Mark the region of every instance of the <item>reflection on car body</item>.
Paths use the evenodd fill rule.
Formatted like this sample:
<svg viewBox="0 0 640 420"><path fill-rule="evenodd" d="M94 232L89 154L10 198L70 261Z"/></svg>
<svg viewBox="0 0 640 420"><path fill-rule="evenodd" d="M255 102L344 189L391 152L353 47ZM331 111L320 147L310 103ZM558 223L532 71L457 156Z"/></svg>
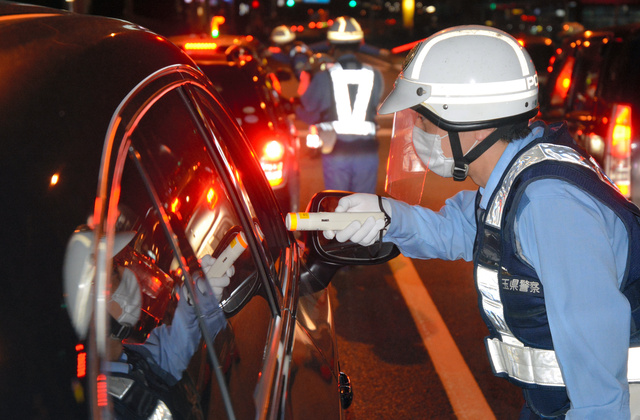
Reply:
<svg viewBox="0 0 640 420"><path fill-rule="evenodd" d="M154 267L144 286L151 292L160 286L169 303L157 311L144 303L151 325L136 324L127 346L147 342L149 329L174 327L178 306L191 302L199 341L177 383L162 388L173 418L340 418L351 397L349 382L340 371L327 286L335 270L345 263L367 263L356 259L325 258L309 245L303 250L286 228L274 195L246 137L208 79L188 56L166 39L128 22L0 1L0 100L4 114L0 124L6 147L0 168L6 200L1 212L8 225L3 233L4 287L0 299L3 323L0 328L0 397L6 418L111 418L116 393L110 389L106 347L111 335L108 308L119 236L132 231L131 258L121 261L127 266ZM236 271L211 309L222 321L221 328L209 328L201 316L207 312L198 288L210 268L204 259L220 257L241 231L247 247L233 262ZM62 296L64 254L82 269L81 288ZM66 251L81 231L90 231L92 239L84 240L85 258ZM186 408L172 402L181 395L193 403ZM308 243L318 243L318 235L310 235ZM373 263L392 257L391 251Z"/></svg>
<svg viewBox="0 0 640 420"><path fill-rule="evenodd" d="M544 119L549 120L567 120L570 131L578 143L586 149L602 167L604 171L619 188L624 195L636 203L640 203L640 171L638 127L640 127L640 109L639 80L635 72L640 58L640 23L585 32L565 38L562 46L551 59L548 82L541 106Z"/></svg>

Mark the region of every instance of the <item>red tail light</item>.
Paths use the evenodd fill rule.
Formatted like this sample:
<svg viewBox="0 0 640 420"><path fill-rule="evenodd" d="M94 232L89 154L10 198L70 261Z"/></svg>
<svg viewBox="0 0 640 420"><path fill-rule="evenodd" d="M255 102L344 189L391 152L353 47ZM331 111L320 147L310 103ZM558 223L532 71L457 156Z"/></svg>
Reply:
<svg viewBox="0 0 640 420"><path fill-rule="evenodd" d="M607 134L607 139L608 151L605 156L604 163L605 172L618 187L624 196L630 197L631 175L631 140L632 130L631 123L632 111L630 105L615 104L612 109L610 124Z"/></svg>
<svg viewBox="0 0 640 420"><path fill-rule="evenodd" d="M572 73L575 59L573 57L569 57L563 66L557 78L552 95L551 100L551 105L563 105L568 93L568 91L571 85Z"/></svg>
<svg viewBox="0 0 640 420"><path fill-rule="evenodd" d="M611 142L611 154L616 158L625 158L630 154L631 134L631 106L616 104L613 110L612 126L610 134Z"/></svg>
<svg viewBox="0 0 640 420"><path fill-rule="evenodd" d="M76 344L77 358L77 378L82 378L86 376L86 371L87 365L86 367L87 358L86 360L87 355L82 344Z"/></svg>
<svg viewBox="0 0 640 420"><path fill-rule="evenodd" d="M284 174L283 170L284 164L283 160L285 153L285 148L283 144L275 139L267 143L263 148L260 160L262 168L271 186L278 186L284 182Z"/></svg>
<svg viewBox="0 0 640 420"><path fill-rule="evenodd" d="M96 379L96 387L97 405L100 407L106 407L108 403L107 379L105 374L99 374Z"/></svg>
<svg viewBox="0 0 640 420"><path fill-rule="evenodd" d="M276 161L280 160L284 157L285 149L281 142L275 140L268 142L265 146L263 150L263 159L270 161Z"/></svg>

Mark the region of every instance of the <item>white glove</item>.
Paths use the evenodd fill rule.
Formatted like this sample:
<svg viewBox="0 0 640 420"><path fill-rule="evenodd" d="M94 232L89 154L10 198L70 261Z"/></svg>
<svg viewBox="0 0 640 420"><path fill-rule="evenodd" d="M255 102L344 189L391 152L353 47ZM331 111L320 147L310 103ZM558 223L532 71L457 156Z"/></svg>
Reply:
<svg viewBox="0 0 640 420"><path fill-rule="evenodd" d="M345 242L349 240L364 246L372 245L379 237L380 233L386 226L386 220L368 217L363 224L358 221L353 221L344 229L337 231L323 231L323 235L328 239L335 239L341 242ZM364 193L357 193L348 196L342 197L334 211L339 213L344 212L380 212L379 198L377 195ZM384 210L389 217L391 217L391 206L387 203L383 197L382 202Z"/></svg>
<svg viewBox="0 0 640 420"><path fill-rule="evenodd" d="M222 277L214 277L209 275L209 272L214 265L217 259L208 254L201 259L201 266L207 278L209 284L218 302L220 302L224 288L230 284L230 277L234 275L235 269L233 265L230 266Z"/></svg>

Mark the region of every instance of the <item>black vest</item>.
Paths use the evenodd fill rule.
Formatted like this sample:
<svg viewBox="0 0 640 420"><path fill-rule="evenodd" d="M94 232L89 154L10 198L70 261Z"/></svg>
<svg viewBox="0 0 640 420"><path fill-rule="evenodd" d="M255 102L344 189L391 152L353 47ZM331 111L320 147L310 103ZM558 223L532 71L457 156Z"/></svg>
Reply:
<svg viewBox="0 0 640 420"><path fill-rule="evenodd" d="M474 252L475 279L483 318L489 329L490 334L487 338L487 349L495 373L524 388L526 400L534 411L548 416L563 415L569 408L569 401L564 386L546 386L536 382L535 375L526 378L499 366L499 350L512 337L537 354L552 355L553 346L545 308L544 289L534 269L518 256L514 226L518 205L527 185L536 180L546 178L562 179L580 188L606 205L623 221L629 236L629 251L625 276L621 288L631 305L632 313L631 342L640 346L640 334L637 327L640 323L640 216L640 210L632 203L622 196L591 158L574 142L565 125L556 125L551 127L544 126L545 134L533 141L517 154L509 165L491 198L485 212L479 209L479 194L476 202L478 227ZM557 378L560 370L547 369L544 363L539 371ZM483 304L487 299L494 300L489 304Z"/></svg>

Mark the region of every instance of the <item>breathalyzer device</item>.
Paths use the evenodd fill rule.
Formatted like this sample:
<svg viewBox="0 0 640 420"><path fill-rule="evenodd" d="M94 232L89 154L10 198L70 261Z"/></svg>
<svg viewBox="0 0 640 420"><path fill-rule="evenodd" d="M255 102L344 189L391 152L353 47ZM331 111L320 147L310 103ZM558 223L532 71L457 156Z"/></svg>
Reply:
<svg viewBox="0 0 640 420"><path fill-rule="evenodd" d="M356 221L364 223L367 218L372 217L377 220L382 218L384 221L385 216L383 212L344 212L340 213L334 212L315 212L311 213L301 212L292 212L287 214L285 218L286 228L290 231L311 231L316 230L320 231L331 230L341 230L347 227L351 222Z"/></svg>
<svg viewBox="0 0 640 420"><path fill-rule="evenodd" d="M225 249L219 256L212 267L207 271L207 275L211 277L223 277L229 268L244 251L248 246L244 232L238 232L238 233Z"/></svg>

